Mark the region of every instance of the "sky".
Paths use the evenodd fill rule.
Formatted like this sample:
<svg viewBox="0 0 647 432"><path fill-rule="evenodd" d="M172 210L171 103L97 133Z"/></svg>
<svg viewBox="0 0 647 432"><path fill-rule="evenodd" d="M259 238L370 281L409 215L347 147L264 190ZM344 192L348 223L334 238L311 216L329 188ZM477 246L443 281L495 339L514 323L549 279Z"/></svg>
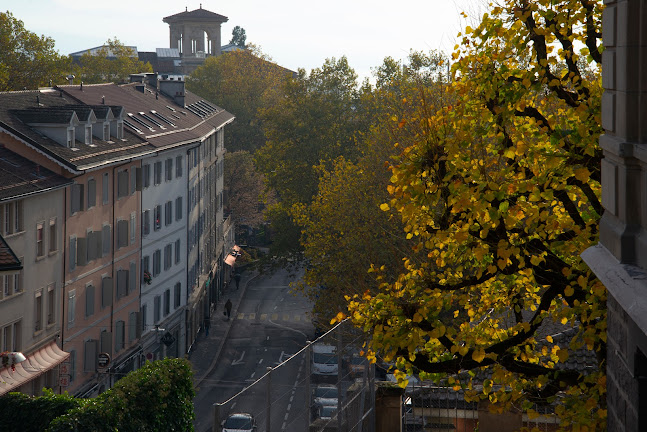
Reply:
<svg viewBox="0 0 647 432"><path fill-rule="evenodd" d="M206 0L158 0L154 2L118 0L99 1L77 0L0 0L7 5L0 7L0 11L8 11L24 23L26 29L37 34L52 37L60 54L68 54L98 46L115 37L124 44L136 46L139 51L153 51L157 48L169 47L169 27L161 19L180 12L202 8L228 17L228 21L222 27L222 45L229 42L234 26L240 26L246 30L247 42L256 44L279 65L294 70L303 68L307 71L321 66L327 58L346 57L361 79L371 76L371 69L379 66L387 55L398 60L405 58L411 49L424 51L437 50L451 53L457 40L456 35L466 23L460 12L470 13L481 0L329 0L325 1L265 0L232 0L225 2Z"/></svg>

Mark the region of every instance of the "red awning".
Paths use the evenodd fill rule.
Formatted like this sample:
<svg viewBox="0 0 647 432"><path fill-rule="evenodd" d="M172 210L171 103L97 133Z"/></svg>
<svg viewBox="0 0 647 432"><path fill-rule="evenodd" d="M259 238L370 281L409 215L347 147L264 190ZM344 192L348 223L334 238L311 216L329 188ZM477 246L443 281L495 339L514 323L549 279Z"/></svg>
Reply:
<svg viewBox="0 0 647 432"><path fill-rule="evenodd" d="M230 255L227 256L224 261L225 263L231 266L233 266L236 260L236 257L230 254Z"/></svg>
<svg viewBox="0 0 647 432"><path fill-rule="evenodd" d="M20 386L26 383L57 366L68 358L70 354L61 350L54 341L31 354L27 356L26 360L15 365L15 370L12 370L11 365L6 368L0 369L0 395L13 391L17 391Z"/></svg>

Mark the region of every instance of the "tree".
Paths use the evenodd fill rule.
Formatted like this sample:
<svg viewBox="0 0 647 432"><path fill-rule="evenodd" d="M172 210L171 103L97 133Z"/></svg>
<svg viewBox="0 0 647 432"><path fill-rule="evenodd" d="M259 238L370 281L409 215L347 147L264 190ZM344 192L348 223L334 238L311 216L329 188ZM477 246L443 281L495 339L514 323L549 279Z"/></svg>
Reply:
<svg viewBox="0 0 647 432"><path fill-rule="evenodd" d="M290 75L289 71L275 64L256 47L252 46L245 50L233 51L217 57L210 57L187 78L187 86L189 90L225 108L236 116L236 121L228 128L228 132L225 136L225 146L230 151L244 150L253 153L265 143L263 131L263 121L260 115L261 109L274 103L281 82Z"/></svg>
<svg viewBox="0 0 647 432"><path fill-rule="evenodd" d="M246 46L246 32L243 28L239 26L235 26L233 30L232 31L232 37L229 43L240 47L245 48Z"/></svg>
<svg viewBox="0 0 647 432"><path fill-rule="evenodd" d="M150 63L145 63L139 60L135 51L121 43L116 37L113 39L109 39L103 47L95 54L87 52L83 55L75 69L75 76L85 83L99 83L108 82L121 83L128 82L130 74L149 72L153 71Z"/></svg>
<svg viewBox="0 0 647 432"><path fill-rule="evenodd" d="M404 268L401 258L414 244L402 236L403 224L397 219L395 211L383 212L379 206L389 198L387 189L391 175L388 166L393 157L399 153L399 146L408 145L422 134L419 124L411 121L399 126L399 118L423 117L421 98L439 107L444 101L441 96L446 85L446 77L439 73L446 70L447 59L435 52L427 53L412 52L404 65L386 57L382 66L376 69L377 83L375 87L361 90L362 106L367 107L362 115L368 117L373 125L356 139L359 155L355 163L341 156L334 160L331 168L319 167L318 190L311 203L294 206L293 211L302 230L300 239L308 265L301 286L312 299L314 304L313 310L318 323L327 323L340 311L346 311L347 303L345 297L366 292L377 293L379 284L367 270L372 264L381 268L391 283ZM384 145L396 141L398 146Z"/></svg>
<svg viewBox="0 0 647 432"><path fill-rule="evenodd" d="M65 72L68 66L68 60L64 57L60 56L54 48L54 40L49 37L37 35L25 29L23 22L15 18L9 11L0 13L0 91L11 91L27 89L33 89L50 84L59 84L65 82Z"/></svg>
<svg viewBox="0 0 647 432"><path fill-rule="evenodd" d="M266 141L265 145L255 153L255 158L258 168L264 173L268 186L277 193L278 204L270 209L271 221L275 228L272 232L283 239L275 238L273 254L300 254L298 234L301 230L295 225L291 209L294 204L309 204L317 192L319 174L316 167L322 164L329 167L338 156L344 156L353 162L358 156L353 138L365 128L358 110L359 106L357 76L345 57L338 60L329 58L321 68L315 68L308 74L301 68L296 78L286 81L281 90L282 97L262 111ZM282 221L282 230L276 229L275 221ZM279 250L278 245L287 246L285 250Z"/></svg>
<svg viewBox="0 0 647 432"><path fill-rule="evenodd" d="M402 148L402 154L392 167L391 200L382 207L400 212L407 237L416 240L415 250L427 258L421 262L404 255L405 271L392 283L384 283L379 294L366 293L352 298L348 310L356 324L372 334L371 349L397 362L399 380L406 381L404 372L439 378L458 389L463 387L469 400L489 400L494 410L520 406L533 415L531 403L553 404L565 430L577 424L581 431L605 429L606 292L578 255L597 241L597 224L602 211L600 203L600 121L601 3L590 1L507 0L490 11L475 28L467 27L460 46L456 47L451 103L424 119L429 128L417 142ZM574 356L587 359L587 368L579 368ZM383 278L379 268L372 268L373 274Z"/></svg>
<svg viewBox="0 0 647 432"><path fill-rule="evenodd" d="M272 204L274 200L272 194L266 196L264 187L263 176L255 169L253 157L249 152L243 151L227 152L225 156L225 169L224 178L227 197L226 210L232 213L233 221L237 228L243 225L255 228L261 226L264 221L264 210L268 204Z"/></svg>

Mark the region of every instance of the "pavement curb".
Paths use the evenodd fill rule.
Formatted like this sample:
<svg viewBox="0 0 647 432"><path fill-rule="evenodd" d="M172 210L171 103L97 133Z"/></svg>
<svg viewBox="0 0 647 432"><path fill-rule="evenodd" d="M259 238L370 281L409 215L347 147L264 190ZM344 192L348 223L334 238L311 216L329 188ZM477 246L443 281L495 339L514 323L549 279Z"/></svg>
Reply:
<svg viewBox="0 0 647 432"><path fill-rule="evenodd" d="M242 299L245 295L248 284L255 279L261 274L257 272L257 273L249 278L244 284L238 300L231 314L230 319L228 322L226 330L221 343L218 348L210 365L207 369L205 373L194 383L194 388L197 389L204 380L213 370L216 366L219 360L222 353L223 348L227 339L236 316Z"/></svg>

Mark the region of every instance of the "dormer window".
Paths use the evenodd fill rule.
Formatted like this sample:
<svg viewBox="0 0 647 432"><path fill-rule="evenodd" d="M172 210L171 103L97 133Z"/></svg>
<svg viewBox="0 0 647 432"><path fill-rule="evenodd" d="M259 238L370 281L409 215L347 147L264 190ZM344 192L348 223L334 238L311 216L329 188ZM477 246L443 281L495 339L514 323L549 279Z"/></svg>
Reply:
<svg viewBox="0 0 647 432"><path fill-rule="evenodd" d="M72 148L75 147L75 132L74 127L72 127L67 129L67 146L68 148Z"/></svg>
<svg viewBox="0 0 647 432"><path fill-rule="evenodd" d="M117 139L123 139L123 121L118 121L117 124Z"/></svg>
<svg viewBox="0 0 647 432"><path fill-rule="evenodd" d="M110 127L108 123L105 123L103 126L103 140L105 141L109 141L110 139Z"/></svg>
<svg viewBox="0 0 647 432"><path fill-rule="evenodd" d="M89 125L85 127L85 141L84 141L86 145L92 145L92 127Z"/></svg>

